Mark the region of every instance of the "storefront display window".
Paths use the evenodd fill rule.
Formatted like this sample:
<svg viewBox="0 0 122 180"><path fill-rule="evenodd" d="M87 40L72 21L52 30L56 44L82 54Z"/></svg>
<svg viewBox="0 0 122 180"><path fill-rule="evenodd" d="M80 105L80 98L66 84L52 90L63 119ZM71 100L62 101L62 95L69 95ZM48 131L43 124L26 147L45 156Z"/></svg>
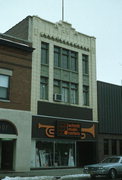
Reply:
<svg viewBox="0 0 122 180"><path fill-rule="evenodd" d="M55 148L55 164L58 166L74 166L75 164L75 163L74 160L75 162L74 156L75 158L75 153L74 144L68 144L56 143Z"/></svg>
<svg viewBox="0 0 122 180"><path fill-rule="evenodd" d="M40 142L40 141L36 143L36 160L35 158L36 164L35 162L36 166L37 167L48 167L53 165L53 143L47 142L49 143L45 142Z"/></svg>
<svg viewBox="0 0 122 180"><path fill-rule="evenodd" d="M57 167L61 166L74 167L75 165L75 143L66 143L52 142L38 141L36 142L35 157L35 168L40 168Z"/></svg>

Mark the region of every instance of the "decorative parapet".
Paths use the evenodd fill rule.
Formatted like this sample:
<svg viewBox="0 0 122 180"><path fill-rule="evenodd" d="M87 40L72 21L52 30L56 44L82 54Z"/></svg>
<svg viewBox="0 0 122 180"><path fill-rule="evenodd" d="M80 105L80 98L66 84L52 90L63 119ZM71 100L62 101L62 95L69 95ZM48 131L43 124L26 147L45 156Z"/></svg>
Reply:
<svg viewBox="0 0 122 180"><path fill-rule="evenodd" d="M59 21L58 23L54 23L56 24L44 20L38 17L35 17L37 21L36 21L38 25L35 27L34 32L38 32L39 33L41 37L43 37L54 40L55 41L65 44L81 49L85 50L86 51L90 51L91 47L91 39L95 39L94 37L88 36L84 34L78 32L73 28L72 28L71 24L68 23L63 21Z"/></svg>

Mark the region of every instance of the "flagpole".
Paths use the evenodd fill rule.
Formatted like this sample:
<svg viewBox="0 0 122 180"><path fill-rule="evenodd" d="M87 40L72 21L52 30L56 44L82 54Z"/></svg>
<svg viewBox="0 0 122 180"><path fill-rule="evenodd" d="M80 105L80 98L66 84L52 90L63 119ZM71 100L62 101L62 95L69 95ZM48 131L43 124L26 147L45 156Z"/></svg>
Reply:
<svg viewBox="0 0 122 180"><path fill-rule="evenodd" d="M64 21L64 0L62 0L62 21Z"/></svg>

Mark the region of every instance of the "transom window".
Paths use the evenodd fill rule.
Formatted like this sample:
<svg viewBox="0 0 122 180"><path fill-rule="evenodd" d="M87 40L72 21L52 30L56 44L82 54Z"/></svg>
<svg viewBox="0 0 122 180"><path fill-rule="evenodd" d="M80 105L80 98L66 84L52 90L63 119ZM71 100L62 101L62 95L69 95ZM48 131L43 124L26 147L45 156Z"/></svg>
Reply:
<svg viewBox="0 0 122 180"><path fill-rule="evenodd" d="M9 76L7 75L1 75L0 73L0 99L9 99Z"/></svg>

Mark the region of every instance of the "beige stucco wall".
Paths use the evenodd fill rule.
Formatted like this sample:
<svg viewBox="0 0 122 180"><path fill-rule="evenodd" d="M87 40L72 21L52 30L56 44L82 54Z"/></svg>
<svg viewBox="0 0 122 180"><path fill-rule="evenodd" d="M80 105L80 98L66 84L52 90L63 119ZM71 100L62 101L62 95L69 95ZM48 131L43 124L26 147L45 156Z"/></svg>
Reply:
<svg viewBox="0 0 122 180"><path fill-rule="evenodd" d="M6 135L0 134L0 138L11 138L16 139L16 141L14 151L14 164L13 162L14 170L17 171L28 171L30 170L30 166L31 150L31 128L32 116L30 112L24 111L13 110L5 109L0 108L0 120L8 120L13 123L16 127L18 132L18 135Z"/></svg>

